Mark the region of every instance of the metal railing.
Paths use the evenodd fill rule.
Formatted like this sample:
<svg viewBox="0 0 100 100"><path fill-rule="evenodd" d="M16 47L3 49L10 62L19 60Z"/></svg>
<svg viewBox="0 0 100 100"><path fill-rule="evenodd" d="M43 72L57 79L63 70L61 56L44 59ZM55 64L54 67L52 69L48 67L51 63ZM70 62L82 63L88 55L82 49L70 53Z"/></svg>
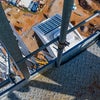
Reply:
<svg viewBox="0 0 100 100"><path fill-rule="evenodd" d="M10 76L11 72L10 56L8 51L4 45L4 47L7 53L7 58L8 62L7 67L7 76L8 76L7 80L5 80L2 84L1 82L0 87L2 87L10 82L14 83L15 84L11 87L7 89L1 93L0 92L0 96L10 90L18 85L26 79L23 79L17 83L15 82L14 81L12 77ZM35 51L31 53L23 58L16 62L13 63L17 63L14 65L18 66L16 65L20 63L24 62L34 55L35 55L39 52L43 50L49 46L53 43L60 40L59 39L61 40L60 42L62 43L62 39L61 37L63 36L59 37L58 37L49 42L50 43L45 44ZM96 11L95 13L88 18L78 24L72 28L68 30L67 31L66 33L64 29L64 34L67 34L73 31L89 21L95 17L99 15L100 15L100 11ZM69 7L70 9L73 3L73 0L69 0L69 5L70 4L69 6L68 4L69 8L67 9L68 11L69 12L65 11L66 6L64 3L65 7L64 5L65 8L64 9L65 14L69 13L70 16L71 12L71 8L70 10ZM81 43L83 47L83 43L87 40L85 40L83 41L71 49L72 50L67 51L67 53L79 46L80 48L79 49L82 47L80 45ZM35 71L35 73L34 71L32 75L38 72L40 71L38 70L45 68L43 67L47 67L47 65L43 66L42 68L38 68L38 66ZM69 21L69 17L67 15L68 19L67 17L66 22L70 22ZM54 59L54 63L55 63L57 59L58 58ZM67 5L67 2L68 0L64 0L66 3ZM58 66L61 64L59 63L57 66ZM66 24L68 27L68 23ZM62 55L62 51L60 54ZM92 37L87 38L89 39ZM50 63L51 62L47 63L50 64ZM64 19L62 20L64 21ZM64 22L62 23L64 24ZM59 59L58 61L60 61ZM98 34L97 35L98 37ZM63 52L63 49L62 50Z"/></svg>
<svg viewBox="0 0 100 100"><path fill-rule="evenodd" d="M46 48L53 43L59 40L59 35L58 37L54 39L46 44L42 45L44 46L39 47L39 49L38 49L35 51L34 51L22 59L16 62L17 63L22 63L23 62L34 55ZM72 28L67 31L67 34L73 31L86 23L92 19L98 16L99 14L100 16L100 11L96 11L94 14L89 17L78 24Z"/></svg>
<svg viewBox="0 0 100 100"><path fill-rule="evenodd" d="M16 64L21 63L25 61L29 58L33 56L34 55L35 55L39 52L43 50L53 43L59 40L59 37L58 37L54 39L53 40L46 44L45 44L35 51L26 56L22 59L20 59L20 60L16 62ZM73 28L69 29L67 33L69 33L80 27L82 25L86 23L92 19L100 14L100 11L96 11L93 15L81 22L75 26ZM3 45L7 52L8 56L8 61L7 74L9 78L10 70L10 57L9 53L4 45ZM2 41L1 43L3 44ZM37 63L37 65L38 65L38 64ZM38 69L38 66L37 67Z"/></svg>
<svg viewBox="0 0 100 100"><path fill-rule="evenodd" d="M27 58L31 58L34 54L35 55L39 52L43 50L52 44L57 41L59 41L59 38L61 37L58 37L54 39L48 43L43 45L44 46L39 47L39 49L38 49L35 51L34 51L28 55L16 62L15 61L16 65L20 63L25 62L27 60L29 59ZM11 66L10 61L10 57L9 53L4 45L3 45L7 53L7 58L8 62L7 67L7 76L8 76L7 80L2 83L0 83L0 87L1 87L9 83L10 82L14 83L15 86L17 84L15 83L14 82L10 75L11 71L11 70L10 66L11 68L10 64ZM68 30L67 29L67 34L73 31L86 23L95 17L99 15L100 15L100 11L95 11L94 14L89 17L75 26L72 28ZM35 73L39 71L38 65L35 71ZM55 61L56 63L57 58ZM41 67L44 68L44 67L45 66ZM3 44L2 41L1 43ZM72 0L72 1L73 1L74 0ZM68 23L67 22L67 24L68 24ZM40 69L41 69L41 68L40 67ZM34 72L33 73L34 75ZM1 92L1 94L2 94L2 93Z"/></svg>

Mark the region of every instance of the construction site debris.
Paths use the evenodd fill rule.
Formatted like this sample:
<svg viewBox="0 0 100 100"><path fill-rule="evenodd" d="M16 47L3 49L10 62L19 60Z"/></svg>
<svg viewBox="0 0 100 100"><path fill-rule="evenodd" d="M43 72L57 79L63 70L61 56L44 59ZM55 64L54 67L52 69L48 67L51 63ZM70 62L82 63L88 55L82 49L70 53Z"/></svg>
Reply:
<svg viewBox="0 0 100 100"><path fill-rule="evenodd" d="M82 26L81 25L80 30L85 33L88 32L88 27L86 26Z"/></svg>
<svg viewBox="0 0 100 100"><path fill-rule="evenodd" d="M46 58L45 57L45 56L42 51L37 54L35 59L38 64L40 65L44 65L48 64L48 62Z"/></svg>
<svg viewBox="0 0 100 100"><path fill-rule="evenodd" d="M79 5L84 9L90 11L94 10L93 9L88 3L87 0L77 0L79 1Z"/></svg>
<svg viewBox="0 0 100 100"><path fill-rule="evenodd" d="M96 30L100 29L100 25L92 24L94 23L89 23L89 31L90 33L94 33Z"/></svg>

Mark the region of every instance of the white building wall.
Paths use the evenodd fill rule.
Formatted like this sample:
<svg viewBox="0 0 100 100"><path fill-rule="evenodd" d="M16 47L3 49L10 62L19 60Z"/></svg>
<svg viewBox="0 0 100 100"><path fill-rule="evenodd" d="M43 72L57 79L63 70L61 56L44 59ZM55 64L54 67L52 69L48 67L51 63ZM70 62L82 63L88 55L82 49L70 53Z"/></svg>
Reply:
<svg viewBox="0 0 100 100"><path fill-rule="evenodd" d="M28 8L31 2L32 1L34 0L21 0L19 3L19 5L24 7Z"/></svg>

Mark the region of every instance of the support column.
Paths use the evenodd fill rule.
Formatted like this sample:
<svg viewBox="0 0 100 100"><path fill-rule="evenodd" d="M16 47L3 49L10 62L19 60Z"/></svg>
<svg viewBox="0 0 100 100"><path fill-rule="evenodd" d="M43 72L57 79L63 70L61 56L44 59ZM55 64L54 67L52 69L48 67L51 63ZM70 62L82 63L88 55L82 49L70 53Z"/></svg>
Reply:
<svg viewBox="0 0 100 100"><path fill-rule="evenodd" d="M63 8L62 19L61 29L60 34L59 40L58 43L59 41L58 50L58 54L57 63L57 67L59 67L61 63L62 56L63 50L65 46L66 42L66 36L68 29L70 18L72 10L73 4L74 4L74 0L64 0Z"/></svg>

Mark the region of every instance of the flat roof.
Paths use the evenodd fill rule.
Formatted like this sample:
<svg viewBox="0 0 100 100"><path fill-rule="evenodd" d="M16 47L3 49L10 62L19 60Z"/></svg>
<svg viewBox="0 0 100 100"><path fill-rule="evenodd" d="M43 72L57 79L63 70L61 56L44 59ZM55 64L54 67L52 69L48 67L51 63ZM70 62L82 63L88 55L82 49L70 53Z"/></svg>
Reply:
<svg viewBox="0 0 100 100"><path fill-rule="evenodd" d="M27 8L29 7L31 1L34 1L32 0L21 0L19 3L20 6L23 6Z"/></svg>

